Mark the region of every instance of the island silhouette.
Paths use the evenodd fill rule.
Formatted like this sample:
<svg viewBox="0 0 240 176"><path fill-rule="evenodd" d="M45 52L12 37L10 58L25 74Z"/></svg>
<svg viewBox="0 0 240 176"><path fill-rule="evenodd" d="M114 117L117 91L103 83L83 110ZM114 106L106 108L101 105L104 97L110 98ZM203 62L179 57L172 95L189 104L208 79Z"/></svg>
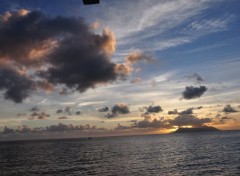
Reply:
<svg viewBox="0 0 240 176"><path fill-rule="evenodd" d="M184 127L180 127L175 131L172 133L187 133L202 132L220 132L220 130L214 127L210 126L201 126L197 127L188 128Z"/></svg>

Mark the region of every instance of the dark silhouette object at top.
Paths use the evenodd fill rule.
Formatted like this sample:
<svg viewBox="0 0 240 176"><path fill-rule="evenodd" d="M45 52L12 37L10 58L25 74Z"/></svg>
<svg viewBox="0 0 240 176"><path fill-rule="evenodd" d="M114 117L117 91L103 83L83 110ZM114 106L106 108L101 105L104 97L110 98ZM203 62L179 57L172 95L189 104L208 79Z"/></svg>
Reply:
<svg viewBox="0 0 240 176"><path fill-rule="evenodd" d="M83 0L84 5L86 5L99 4L100 2L100 0Z"/></svg>

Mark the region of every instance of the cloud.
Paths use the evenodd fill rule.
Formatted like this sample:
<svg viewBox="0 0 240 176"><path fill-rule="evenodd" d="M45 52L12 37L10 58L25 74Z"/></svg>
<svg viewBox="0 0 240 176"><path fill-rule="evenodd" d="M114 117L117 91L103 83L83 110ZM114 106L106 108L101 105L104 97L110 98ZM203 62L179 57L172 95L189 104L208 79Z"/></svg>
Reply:
<svg viewBox="0 0 240 176"><path fill-rule="evenodd" d="M188 115L193 114L193 108L189 108L185 110L178 113L180 115Z"/></svg>
<svg viewBox="0 0 240 176"><path fill-rule="evenodd" d="M60 114L58 113L63 113L63 110L62 109L58 109L56 112L56 113Z"/></svg>
<svg viewBox="0 0 240 176"><path fill-rule="evenodd" d="M149 62L151 63L155 61L153 57L144 53L145 52L139 51L135 51L131 53L126 57L126 59L125 60L128 65L134 64L140 61L144 61Z"/></svg>
<svg viewBox="0 0 240 176"><path fill-rule="evenodd" d="M34 112L30 115L34 117L36 116L39 116L39 113L35 112Z"/></svg>
<svg viewBox="0 0 240 176"><path fill-rule="evenodd" d="M106 129L104 128L99 128L93 125L94 126L88 125L90 124L82 125L78 125L66 124L60 123L56 125L45 126L47 127L35 128L31 128L25 125L17 127L19 128L15 130L7 127L5 127L2 133L3 134L16 134L33 133L39 133L39 134L43 132L52 132L75 131L106 131Z"/></svg>
<svg viewBox="0 0 240 176"><path fill-rule="evenodd" d="M177 117L171 120L168 120L169 124L172 126L180 126L178 127L185 126L191 126L198 127L204 125L204 123L207 123L212 122L212 119L208 118L201 118L201 119L196 117L192 115L186 114L188 115L180 115Z"/></svg>
<svg viewBox="0 0 240 176"><path fill-rule="evenodd" d="M35 111L40 111L40 108L36 106L32 107L29 111L35 112L33 111L37 112Z"/></svg>
<svg viewBox="0 0 240 176"><path fill-rule="evenodd" d="M140 77L137 77L130 82L133 84L141 84L142 80Z"/></svg>
<svg viewBox="0 0 240 176"><path fill-rule="evenodd" d="M124 104L117 104L113 106L112 109L112 113L115 114L126 114L130 113L128 105Z"/></svg>
<svg viewBox="0 0 240 176"><path fill-rule="evenodd" d="M227 105L223 108L223 112L228 113L233 113L238 112L238 111L234 109L231 105Z"/></svg>
<svg viewBox="0 0 240 176"><path fill-rule="evenodd" d="M5 134L10 134L14 133L14 129L9 128L5 126L2 133Z"/></svg>
<svg viewBox="0 0 240 176"><path fill-rule="evenodd" d="M71 131L76 130L80 131L89 130L87 131L94 130L104 130L106 129L100 128L95 127L97 126L92 126L88 124L84 125L75 125L69 124L69 125L61 123L57 124L59 125L51 125L46 127L46 131Z"/></svg>
<svg viewBox="0 0 240 176"><path fill-rule="evenodd" d="M76 111L76 115L80 115L81 113L81 111Z"/></svg>
<svg viewBox="0 0 240 176"><path fill-rule="evenodd" d="M36 81L35 84L36 88L43 90L48 93L53 91L54 89L53 85L48 82L45 80L41 81Z"/></svg>
<svg viewBox="0 0 240 176"><path fill-rule="evenodd" d="M28 14L29 12L29 11L25 9L21 9L18 11L12 12L12 13L8 11L3 15L0 14L0 21L2 22L6 22L11 18L24 16Z"/></svg>
<svg viewBox="0 0 240 176"><path fill-rule="evenodd" d="M23 65L36 65L40 62L39 58L32 58L31 53L40 51L44 50L44 47L51 48L50 46L43 46L46 44L50 44L49 40L50 40L58 33L63 31L61 28L61 19L57 20L58 19L51 19L47 17L38 11L29 12L24 15L19 15L21 10L17 12L8 12L10 17L6 20L1 20L0 22L1 26L0 31L0 60L10 61L16 63ZM57 29L53 27L60 27ZM52 22L52 24L49 23Z"/></svg>
<svg viewBox="0 0 240 176"><path fill-rule="evenodd" d="M71 114L71 107L70 106L66 106L64 110L65 113Z"/></svg>
<svg viewBox="0 0 240 176"><path fill-rule="evenodd" d="M114 81L118 78L118 74L115 69L116 64L112 63L110 58L112 53L115 50L113 44L114 46L115 41L113 33L107 29L103 31L102 35L97 35L93 34L83 22L79 19L69 19L69 23L73 25L73 30L69 25L69 31L72 35L61 42L57 48L52 52L48 60L49 63L54 66L49 68L45 71L41 71L39 75L54 84L63 84L70 88L74 88L80 92L85 92L89 88L94 88L98 84L110 82ZM125 73L121 73L121 77L127 76ZM64 23L60 25L66 25ZM64 76L68 74L68 77Z"/></svg>
<svg viewBox="0 0 240 176"><path fill-rule="evenodd" d="M169 128L168 121L163 118L165 117L154 118L150 115L145 115L143 120L138 121L136 120L132 121L131 128L141 128L139 129L145 128L154 129L165 128Z"/></svg>
<svg viewBox="0 0 240 176"><path fill-rule="evenodd" d="M136 64L138 62L145 61L149 63L155 62L154 58L152 56L148 55L141 51L135 51L131 53L125 58L125 63L119 64L115 64L115 71L118 75L119 78L123 80L127 78L125 77L130 74L134 70L132 65ZM132 83L141 82L141 78L136 78L134 82L133 80ZM138 70L139 70L139 68L135 69Z"/></svg>
<svg viewBox="0 0 240 176"><path fill-rule="evenodd" d="M207 87L203 86L197 87L190 86L187 86L186 85L185 90L182 94L184 99L186 99L187 100L201 97L207 90Z"/></svg>
<svg viewBox="0 0 240 176"><path fill-rule="evenodd" d="M158 113L164 110L160 107L162 106L156 105L151 105L143 108L146 110L146 113Z"/></svg>
<svg viewBox="0 0 240 176"><path fill-rule="evenodd" d="M132 67L124 63L122 64L115 64L114 69L114 70L118 75L121 80L125 80L127 75L131 74L131 73L133 69Z"/></svg>
<svg viewBox="0 0 240 176"><path fill-rule="evenodd" d="M193 114L193 109L195 108L189 108L187 109L180 112L179 113L177 109L175 109L172 111L168 111L168 115L177 115L175 114L182 115L188 115Z"/></svg>
<svg viewBox="0 0 240 176"><path fill-rule="evenodd" d="M177 109L175 109L171 111L168 111L168 115L174 115L178 114L178 113Z"/></svg>
<svg viewBox="0 0 240 176"><path fill-rule="evenodd" d="M186 76L186 78L197 82L197 83L201 83L205 81L204 80L201 76L196 73L193 74L188 76Z"/></svg>
<svg viewBox="0 0 240 176"><path fill-rule="evenodd" d="M104 116L107 118L112 118L116 117L116 114L110 113L108 113Z"/></svg>
<svg viewBox="0 0 240 176"><path fill-rule="evenodd" d="M71 17L62 17L64 16L52 17L48 16L39 11L27 11L23 9L17 12L8 12L0 17L0 90L6 90L5 95L5 99L10 99L19 104L34 91L41 89L48 91L53 91L55 86L62 86L73 91L84 92L90 88L94 88L100 84L111 83L119 79L124 80L131 73L133 69L131 65L139 61L153 61L152 57L140 51L132 52L126 59L126 63L115 63L111 61L112 55L115 51L116 40L113 32L106 28L103 29L102 34L95 34L91 26L84 22L83 18ZM5 65L9 65L9 68L5 68Z"/></svg>
<svg viewBox="0 0 240 176"><path fill-rule="evenodd" d="M101 112L105 112L109 111L109 107L106 106L101 108L97 111Z"/></svg>
<svg viewBox="0 0 240 176"><path fill-rule="evenodd" d="M24 125L23 126L19 126L18 129L13 129L9 128L6 126L5 126L3 131L2 134L6 134L6 135L19 133L23 134L26 133L30 133L45 130L42 128L34 128L34 129L27 127L29 126Z"/></svg>
<svg viewBox="0 0 240 176"><path fill-rule="evenodd" d="M122 104L117 104L112 107L111 112L112 113L107 113L105 116L105 117L110 118L112 118L118 116L118 114L126 114L130 113L129 106L125 104L121 103Z"/></svg>
<svg viewBox="0 0 240 176"><path fill-rule="evenodd" d="M221 120L228 120L233 118L225 116L221 118L223 119Z"/></svg>
<svg viewBox="0 0 240 176"><path fill-rule="evenodd" d="M64 116L60 117L57 119L64 120L69 118L65 116Z"/></svg>
<svg viewBox="0 0 240 176"><path fill-rule="evenodd" d="M131 123L131 128L154 128L158 129L160 128L171 129L176 127L174 126L180 126L178 127L184 126L188 126L199 127L205 125L205 123L213 122L211 118L198 118L192 115L193 114L189 114L185 113L187 114L182 114L172 119L165 119L164 117L154 118L149 114L150 115L145 115L143 120L137 121L133 121L132 125ZM177 110L175 111L174 109L174 115L177 111Z"/></svg>
<svg viewBox="0 0 240 176"><path fill-rule="evenodd" d="M217 19L218 18L214 19L202 20L194 21L188 25L188 32L190 32L195 33L193 32L200 33L198 32L204 33L215 32L227 30L228 28L229 23L233 21L234 17L234 16L230 14L231 15L225 15L224 17Z"/></svg>
<svg viewBox="0 0 240 176"><path fill-rule="evenodd" d="M144 119L145 120L139 121L137 122L132 124L132 127L137 128L164 128L166 124L165 124L164 120L160 119L154 118L152 121Z"/></svg>
<svg viewBox="0 0 240 176"><path fill-rule="evenodd" d="M120 124L119 122L118 125L113 129L117 131L122 130L126 130L130 129L129 126L125 126Z"/></svg>
<svg viewBox="0 0 240 176"><path fill-rule="evenodd" d="M32 81L27 77L24 75L20 75L19 73L12 69L8 68L4 68L4 67L0 65L0 90L5 90L4 97L5 99L9 99L15 102L16 103L21 103L23 99L27 98L31 92L32 91L34 90L34 86L33 81ZM1 53L1 48L0 51Z"/></svg>
<svg viewBox="0 0 240 176"><path fill-rule="evenodd" d="M26 113L19 113L18 112L17 117L26 116Z"/></svg>
<svg viewBox="0 0 240 176"><path fill-rule="evenodd" d="M232 120L232 121L237 120L232 117L225 116L221 117L221 116L219 113L220 116L216 116L216 119L214 120L214 124L226 124L227 121Z"/></svg>
<svg viewBox="0 0 240 176"><path fill-rule="evenodd" d="M30 115L32 116L28 119L32 120L36 117L38 118L36 119L42 120L48 118L46 117L50 117L50 114L48 114L44 112L38 113L39 112L34 112Z"/></svg>
<svg viewBox="0 0 240 176"><path fill-rule="evenodd" d="M154 78L154 80L152 80L150 84L151 84L151 87L156 87L157 86L157 82Z"/></svg>

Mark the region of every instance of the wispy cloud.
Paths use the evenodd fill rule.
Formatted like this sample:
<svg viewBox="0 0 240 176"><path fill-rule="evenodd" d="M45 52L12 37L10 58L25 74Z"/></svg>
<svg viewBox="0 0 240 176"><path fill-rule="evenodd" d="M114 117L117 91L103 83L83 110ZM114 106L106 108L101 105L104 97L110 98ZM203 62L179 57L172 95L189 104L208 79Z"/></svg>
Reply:
<svg viewBox="0 0 240 176"><path fill-rule="evenodd" d="M223 31L228 29L229 27L229 25L234 19L235 18L234 15L224 15L226 16L212 19L199 19L192 22L184 29L183 28L183 32L184 34L197 35L202 35L214 32Z"/></svg>
<svg viewBox="0 0 240 176"><path fill-rule="evenodd" d="M161 1L156 1L134 1L130 1L127 8L116 9L117 13L125 15L118 15L117 19L120 20L113 21L109 18L109 26L116 32L118 51L120 54L122 50L143 49L153 51L157 51L175 47L190 43L202 36L215 32L223 31L228 29L230 24L236 17L232 14L223 14L217 18L207 18L204 16L204 12L214 6L215 4L221 2L216 0L212 1L208 0L197 1L183 0ZM131 15L131 18L126 17Z"/></svg>

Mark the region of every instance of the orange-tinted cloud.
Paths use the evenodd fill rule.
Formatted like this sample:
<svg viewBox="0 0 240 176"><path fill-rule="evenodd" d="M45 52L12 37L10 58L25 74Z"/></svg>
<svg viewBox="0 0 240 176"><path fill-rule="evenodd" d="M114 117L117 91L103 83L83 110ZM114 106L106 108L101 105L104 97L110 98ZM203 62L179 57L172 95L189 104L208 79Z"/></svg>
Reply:
<svg viewBox="0 0 240 176"><path fill-rule="evenodd" d="M131 53L125 58L126 63L129 65L135 64L136 63L142 61L150 62L150 63L154 62L154 60L152 56L148 55L141 51L135 51Z"/></svg>

